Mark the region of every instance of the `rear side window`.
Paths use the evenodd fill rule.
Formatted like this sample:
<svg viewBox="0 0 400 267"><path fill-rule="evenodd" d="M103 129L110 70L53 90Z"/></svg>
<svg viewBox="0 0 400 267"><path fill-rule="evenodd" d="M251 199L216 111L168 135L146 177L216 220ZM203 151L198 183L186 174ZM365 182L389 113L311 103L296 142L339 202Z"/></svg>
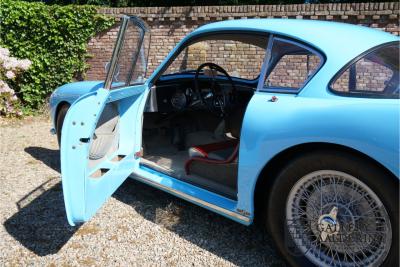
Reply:
<svg viewBox="0 0 400 267"><path fill-rule="evenodd" d="M317 71L321 65L322 61L321 56L309 48L297 43L277 37L274 40L271 53L271 58L267 75L264 84L263 90L295 93L299 91Z"/></svg>
<svg viewBox="0 0 400 267"><path fill-rule="evenodd" d="M294 90L296 91L303 86L305 82L317 69L320 63L320 59L317 55L307 54L308 50L303 50L304 54L286 55L282 56L268 77L265 86L268 88L282 88Z"/></svg>
<svg viewBox="0 0 400 267"><path fill-rule="evenodd" d="M363 97L390 98L399 98L399 93L400 89L399 82L399 43L392 44L394 43L377 48L354 62L343 71L339 73L331 84L330 88L335 93L346 96Z"/></svg>

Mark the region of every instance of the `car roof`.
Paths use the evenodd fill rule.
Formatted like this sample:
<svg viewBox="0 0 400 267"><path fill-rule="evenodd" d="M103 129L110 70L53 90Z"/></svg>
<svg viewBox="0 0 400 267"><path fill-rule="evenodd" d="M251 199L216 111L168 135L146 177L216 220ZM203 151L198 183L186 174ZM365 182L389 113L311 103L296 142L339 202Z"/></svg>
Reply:
<svg viewBox="0 0 400 267"><path fill-rule="evenodd" d="M313 20L293 19L240 19L236 20L229 20L207 24L192 32L191 36L197 35L202 33L234 30L248 31L267 32L288 37L299 40L303 42L311 45L323 52L328 58L331 54L337 56L338 52L347 54L350 57L354 57L369 49L381 44L393 41L400 41L399 37L382 31L362 26L344 23Z"/></svg>

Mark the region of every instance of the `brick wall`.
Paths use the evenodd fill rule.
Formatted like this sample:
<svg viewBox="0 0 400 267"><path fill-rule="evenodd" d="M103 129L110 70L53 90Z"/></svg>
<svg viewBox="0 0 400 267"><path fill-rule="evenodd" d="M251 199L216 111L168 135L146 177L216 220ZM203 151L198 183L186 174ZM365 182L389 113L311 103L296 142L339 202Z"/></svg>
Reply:
<svg viewBox="0 0 400 267"><path fill-rule="evenodd" d="M389 68L371 61L365 58L363 58L356 63L354 70L355 74L354 89L360 91L372 91L379 92L384 90L387 84L393 76L393 71ZM349 87L350 73L351 68L349 68L341 75L338 78L333 84L333 89L337 91L345 92L349 91Z"/></svg>
<svg viewBox="0 0 400 267"><path fill-rule="evenodd" d="M308 56L306 55L285 55L278 63L273 70L266 81L266 86L295 88L295 89L300 88L305 81L306 81L310 74L316 70L320 63L320 57L313 55Z"/></svg>
<svg viewBox="0 0 400 267"><path fill-rule="evenodd" d="M233 40L210 40L198 42L189 46L182 52L180 54L168 68L165 73L170 73L179 72L183 70L197 69L202 64L206 62L211 62L217 64L225 69L231 76L249 79L253 79L258 76L262 65L268 40L266 37L261 47L254 45ZM218 38L223 38L220 34Z"/></svg>
<svg viewBox="0 0 400 267"><path fill-rule="evenodd" d="M154 70L179 40L196 28L207 23L229 19L250 18L285 18L308 19L335 21L357 24L380 29L396 35L400 34L399 23L399 2L390 2L386 3L343 3L321 4L279 5L255 5L233 6L211 6L189 7L145 7L123 8L100 8L99 13L120 17L123 14L136 15L142 18L151 28L151 47L149 55L148 66L150 73ZM87 60L91 67L87 72L86 79L104 79L105 75L104 66L110 59L118 28L117 25L108 31L98 35L89 42L89 52L93 57ZM258 65L256 60L248 60L254 67L247 70L238 70L245 76L250 77ZM194 53L188 56L197 57ZM192 52L200 50L193 49ZM247 60L243 58L237 60ZM217 63L219 59L214 59ZM232 67L236 64L232 62Z"/></svg>

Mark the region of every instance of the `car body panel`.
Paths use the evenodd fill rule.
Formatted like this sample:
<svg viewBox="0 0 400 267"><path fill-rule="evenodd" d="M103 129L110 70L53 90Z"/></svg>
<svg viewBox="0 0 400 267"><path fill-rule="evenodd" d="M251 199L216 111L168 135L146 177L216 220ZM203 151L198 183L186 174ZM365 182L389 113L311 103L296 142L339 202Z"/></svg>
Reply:
<svg viewBox="0 0 400 267"><path fill-rule="evenodd" d="M369 28L341 23L283 19L250 19L226 21L208 24L199 28L186 36L167 56L139 91L125 88L113 91L106 96L101 81L71 83L58 88L53 95L50 102L53 119L58 103L69 102L76 111L74 115L67 115L68 123L79 113L79 97L85 94L81 99L101 97L101 102L114 101L121 101L126 105L133 105L129 117L131 126L122 123L121 138L132 143L123 148L131 161L126 169L131 168L131 177L188 200L246 225L252 222L254 215L254 196L255 188L261 172L268 162L281 152L301 144L318 143L336 144L354 149L378 162L399 178L399 114L398 110L399 100L345 97L336 95L328 90L328 85L333 76L350 61L366 51L382 44L400 40L397 36ZM239 157L238 196L236 201L227 199L203 189L141 166L132 153L141 149L142 115L150 88L155 80L184 45L193 38L206 34L223 32L224 31L241 31L274 34L296 40L317 49L324 57L325 63L321 68L298 94L281 94L256 91L248 105L242 127ZM69 219L70 223L87 220L105 199L99 196L94 196L96 204L88 210L78 211L80 218ZM76 159L68 163L66 159L73 156L62 153L62 171L70 172L74 175L82 175L84 167L80 167L79 173L73 169L74 164L80 164ZM110 187L114 189L130 174L124 170ZM71 146L71 142L62 137L62 145ZM65 186L64 190L70 195L73 187ZM109 196L113 191L103 188L105 195ZM93 128L85 130L87 136L93 133ZM73 133L75 138L82 138L82 133ZM74 207L76 202L69 197L68 202ZM279 101L270 101L273 96L277 97ZM70 214L73 207L68 207L66 212ZM83 145L84 149L87 153L88 145ZM95 185L88 183L85 188ZM97 91L103 92L95 97ZM80 154L81 161L85 158ZM112 166L111 162L105 165Z"/></svg>
<svg viewBox="0 0 400 267"><path fill-rule="evenodd" d="M55 130L55 124L56 117L55 119L57 108L61 103L67 103L70 105L76 101L80 97L86 94L97 90L103 87L104 81L81 81L77 82L68 83L57 88L52 94L49 101L49 104L51 112L51 120L53 124Z"/></svg>
<svg viewBox="0 0 400 267"><path fill-rule="evenodd" d="M249 225L252 221L249 217L239 213L237 210L237 201L225 197L196 186L177 179L156 171L145 166L140 165L130 177L134 179L184 199L190 202L217 213L228 218L245 225Z"/></svg>
<svg viewBox="0 0 400 267"><path fill-rule="evenodd" d="M392 172L395 176L399 177L399 126L400 116L398 111L399 99L378 99L339 97L335 99L327 99L304 97L294 95L257 92L251 100L247 108L242 128L239 161L238 208L249 211L252 215L254 211L254 191L259 175L266 164L277 155L285 150L298 145L312 143L322 143L335 144L351 148L360 152L375 160ZM274 95L279 99L274 102L269 101ZM259 114L270 114L263 116Z"/></svg>
<svg viewBox="0 0 400 267"><path fill-rule="evenodd" d="M86 221L91 218L102 205L131 173L138 161L135 152L139 150L140 145L135 142L137 123L131 123L136 121L139 108L147 84L110 91L102 88L86 94L75 101L68 110L62 129L63 133L61 143L61 162L62 182L68 222L72 225ZM110 102L117 103L120 115L119 132L119 144L118 149L101 162L90 166L89 152L97 122L105 105ZM93 177L92 174L102 169L109 169L105 174L99 177ZM119 155L125 155L123 159L116 162L112 159ZM82 142L82 138L91 140Z"/></svg>

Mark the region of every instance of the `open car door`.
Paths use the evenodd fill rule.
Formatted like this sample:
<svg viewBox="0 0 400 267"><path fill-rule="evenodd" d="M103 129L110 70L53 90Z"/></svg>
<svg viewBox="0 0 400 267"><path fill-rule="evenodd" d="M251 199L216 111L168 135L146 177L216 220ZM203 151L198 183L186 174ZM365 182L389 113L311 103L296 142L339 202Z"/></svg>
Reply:
<svg viewBox="0 0 400 267"><path fill-rule="evenodd" d="M124 16L121 20L121 25L111 60L108 66L108 72L103 88L82 96L71 105L63 123L61 146L61 165L64 200L69 224L72 225L89 220L138 165L138 158L134 156L136 151L140 151L141 123L144 95L149 85L145 82L147 58L147 51L149 47L150 34L144 22L137 18Z"/></svg>

